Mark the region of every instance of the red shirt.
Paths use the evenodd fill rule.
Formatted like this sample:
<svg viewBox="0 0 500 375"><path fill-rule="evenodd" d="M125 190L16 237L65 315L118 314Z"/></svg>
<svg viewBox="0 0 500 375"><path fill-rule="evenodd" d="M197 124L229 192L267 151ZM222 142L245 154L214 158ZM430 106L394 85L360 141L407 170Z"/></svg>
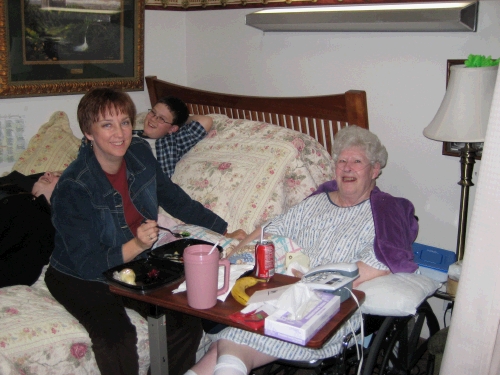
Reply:
<svg viewBox="0 0 500 375"><path fill-rule="evenodd" d="M124 213L127 224L132 232L135 238L137 235L137 228L142 224L143 217L136 208L131 200L130 195L128 189L128 184L126 172L126 165L125 160L123 160L121 166L116 174L110 174L106 172L105 173L113 188L117 190L120 194L122 198L123 206Z"/></svg>

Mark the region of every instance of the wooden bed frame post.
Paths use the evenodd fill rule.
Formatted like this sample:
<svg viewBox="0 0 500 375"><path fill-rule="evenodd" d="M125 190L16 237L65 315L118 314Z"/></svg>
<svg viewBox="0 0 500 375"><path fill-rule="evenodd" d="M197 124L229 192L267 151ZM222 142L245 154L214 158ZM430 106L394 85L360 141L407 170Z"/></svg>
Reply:
<svg viewBox="0 0 500 375"><path fill-rule="evenodd" d="M351 125L356 125L360 127L368 129L369 125L368 122L367 99L365 91L354 90L350 90L345 93L346 99L346 107L348 119L348 123Z"/></svg>

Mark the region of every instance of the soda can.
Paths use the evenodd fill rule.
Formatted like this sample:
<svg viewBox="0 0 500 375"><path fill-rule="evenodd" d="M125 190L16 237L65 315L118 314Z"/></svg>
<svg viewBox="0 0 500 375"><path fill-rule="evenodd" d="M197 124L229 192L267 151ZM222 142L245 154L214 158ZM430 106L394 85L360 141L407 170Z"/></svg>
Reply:
<svg viewBox="0 0 500 375"><path fill-rule="evenodd" d="M275 249L274 245L272 241L263 241L257 243L255 247L255 261L254 276L257 278L266 279L268 282L275 273Z"/></svg>

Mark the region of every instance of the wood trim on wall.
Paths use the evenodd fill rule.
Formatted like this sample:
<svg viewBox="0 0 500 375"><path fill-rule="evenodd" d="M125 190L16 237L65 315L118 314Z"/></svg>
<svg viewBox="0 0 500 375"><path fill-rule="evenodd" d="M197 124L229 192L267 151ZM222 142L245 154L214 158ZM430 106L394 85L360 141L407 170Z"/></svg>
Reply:
<svg viewBox="0 0 500 375"><path fill-rule="evenodd" d="M437 0L146 0L145 9L150 10L175 10L179 11L200 10L213 10L234 9L257 8L283 7L292 6L305 6L328 5L367 5L391 3L415 3L436 2ZM443 2L453 2L457 0L438 0Z"/></svg>

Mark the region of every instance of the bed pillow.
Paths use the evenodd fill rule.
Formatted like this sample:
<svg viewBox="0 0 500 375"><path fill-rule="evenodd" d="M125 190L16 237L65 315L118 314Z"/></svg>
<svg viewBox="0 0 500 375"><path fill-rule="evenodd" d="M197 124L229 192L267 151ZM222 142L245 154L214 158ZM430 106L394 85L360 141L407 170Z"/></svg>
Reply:
<svg viewBox="0 0 500 375"><path fill-rule="evenodd" d="M208 135L188 152L177 164L172 180L180 186L194 199L216 213L228 222L228 230L233 231L240 228L250 233L257 226L283 212L301 201L315 190L319 184L333 178L332 159L326 150L310 136L288 129L262 122L228 118L223 115L211 115L214 119L214 125Z"/></svg>
<svg viewBox="0 0 500 375"><path fill-rule="evenodd" d="M384 316L405 316L415 314L417 308L425 299L433 294L442 284L426 276L413 273L398 273L383 276L367 281L358 286L357 289L363 291L366 295L365 301L361 306L362 313Z"/></svg>
<svg viewBox="0 0 500 375"><path fill-rule="evenodd" d="M60 171L65 169L76 158L81 140L74 135L69 124L69 120L66 113L61 111L57 111L52 115L47 123L43 124L35 135L30 140L27 148L20 156L18 160L13 166L12 171L16 170L24 175L28 175L48 171Z"/></svg>

